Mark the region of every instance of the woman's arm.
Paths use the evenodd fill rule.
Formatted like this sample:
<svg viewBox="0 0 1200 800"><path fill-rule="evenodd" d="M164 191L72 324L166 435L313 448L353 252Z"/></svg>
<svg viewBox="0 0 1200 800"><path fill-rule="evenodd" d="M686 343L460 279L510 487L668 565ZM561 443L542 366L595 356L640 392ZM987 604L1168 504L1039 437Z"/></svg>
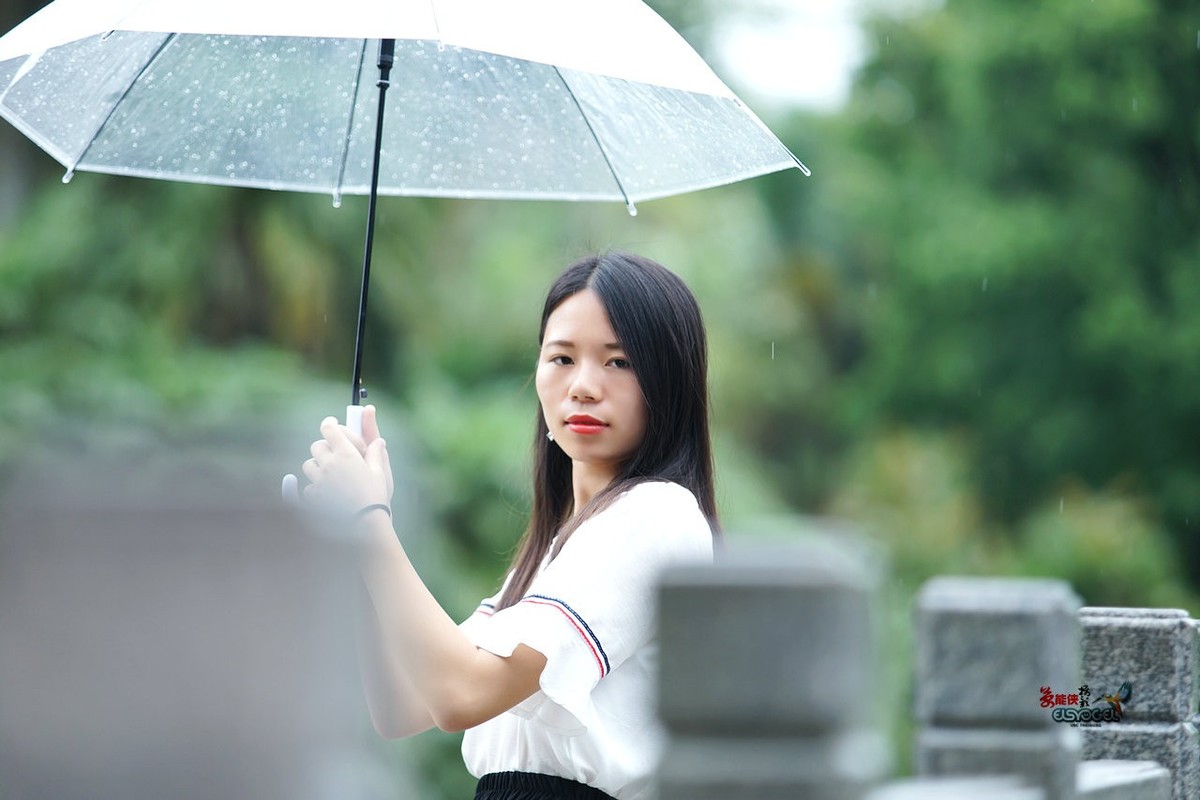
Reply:
<svg viewBox="0 0 1200 800"><path fill-rule="evenodd" d="M404 550L387 514L377 509L358 520L361 552L360 569L374 613L377 637L364 637L369 690L380 703L377 719L390 723L398 717L381 706L402 703L406 684L428 712L431 722L446 731L462 731L495 717L536 692L546 657L526 645L519 645L510 657L501 657L475 647L428 591ZM384 440L370 437L377 431L372 407L364 415L364 430L371 442L364 447L330 416L321 425L322 440L313 445L313 457L303 468L312 485L305 492L335 493L356 508L390 501L391 474Z"/></svg>
<svg viewBox="0 0 1200 800"><path fill-rule="evenodd" d="M397 539L388 517L380 511L370 514L367 521L368 546L362 564L363 579L379 620L383 647L395 657L401 672L425 705L434 723L445 731L461 731L484 722L509 709L538 690L541 673L547 661L544 655L522 644L508 657L501 657L475 647L440 606L419 577Z"/></svg>
<svg viewBox="0 0 1200 800"><path fill-rule="evenodd" d="M377 732L385 738L403 738L420 733L434 726L432 717L404 674L400 664L387 656L381 628L374 608L364 590L361 594L355 619L359 669L372 723Z"/></svg>

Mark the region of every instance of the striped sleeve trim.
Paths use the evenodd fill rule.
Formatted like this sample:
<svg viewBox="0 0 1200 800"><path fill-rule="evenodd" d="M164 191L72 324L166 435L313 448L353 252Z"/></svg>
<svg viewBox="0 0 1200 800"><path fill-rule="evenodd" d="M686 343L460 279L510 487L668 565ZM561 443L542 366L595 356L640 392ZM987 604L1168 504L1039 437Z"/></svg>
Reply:
<svg viewBox="0 0 1200 800"><path fill-rule="evenodd" d="M474 613L490 616L495 613L495 608L492 604L484 602L478 606Z"/></svg>
<svg viewBox="0 0 1200 800"><path fill-rule="evenodd" d="M559 612L563 614L574 627L591 651L597 663L601 678L605 676L611 669L608 657L603 648L599 639L584 619L566 603L558 599L543 595L531 594L519 601L556 608Z"/></svg>

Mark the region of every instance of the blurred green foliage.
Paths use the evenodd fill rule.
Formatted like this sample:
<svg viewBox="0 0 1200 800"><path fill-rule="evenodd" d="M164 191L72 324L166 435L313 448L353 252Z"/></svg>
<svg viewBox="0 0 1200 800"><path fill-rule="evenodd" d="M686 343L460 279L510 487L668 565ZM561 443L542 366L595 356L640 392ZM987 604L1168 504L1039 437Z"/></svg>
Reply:
<svg viewBox="0 0 1200 800"><path fill-rule="evenodd" d="M838 186L829 188L829 204L843 211L847 234L835 245L846 289L866 290L859 308L863 350L846 383L850 422L962 431L969 479L978 488L984 520L1016 530L1060 494L1059 482L1073 478L1093 492L1114 491L1137 498L1149 524L1171 538L1192 582L1200 575L1200 555L1195 540L1200 454L1189 445L1200 433L1200 318L1196 314L1200 200L1200 80L1195 22L1181 4L1102 0L1074 10L1061 4L946 3L941 9L913 17L876 16L869 27L875 53L860 73L848 108L826 124L842 146Z"/></svg>
<svg viewBox="0 0 1200 800"><path fill-rule="evenodd" d="M825 116L796 112L766 120L816 173L808 180L793 172L642 206L636 220L616 206L385 199L380 205L364 376L391 440L405 440L418 467L409 487L429 514L417 557L451 614L462 616L495 587L525 520L534 396L529 382L542 294L560 268L581 253L613 247L645 253L679 272L696 291L709 325L719 500L732 539L757 516L790 512L848 518L888 547L892 569L885 606L891 664L906 659L908 605L920 582L937 573L1051 575L1069 580L1088 604L1196 607L1200 511L1200 224L1200 57L1194 16L1183 3L1098 0L1087 5L949 1L899 15L882 5L868 16L869 53L845 109ZM67 188L46 177L0 234L0 458L10 469L65 419L193 431L263 409L337 414L347 395L366 201L350 197L338 211L324 198L78 175ZM456 756L458 737L436 734L388 747L399 759L420 764L430 796L467 796L471 784ZM737 6L655 4L703 47L708 31ZM891 678L894 717L903 717L906 691L900 671ZM318 419L296 431L298 463Z"/></svg>

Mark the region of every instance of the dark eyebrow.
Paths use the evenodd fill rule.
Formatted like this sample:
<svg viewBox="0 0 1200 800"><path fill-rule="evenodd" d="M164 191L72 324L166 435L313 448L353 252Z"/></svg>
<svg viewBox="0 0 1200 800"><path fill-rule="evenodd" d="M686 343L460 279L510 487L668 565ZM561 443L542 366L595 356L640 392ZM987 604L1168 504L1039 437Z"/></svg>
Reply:
<svg viewBox="0 0 1200 800"><path fill-rule="evenodd" d="M543 348L555 346L559 347L572 348L576 346L573 342L565 340L554 340L543 343ZM607 343L603 346L609 350L622 350L623 348L620 344L615 342L613 343Z"/></svg>

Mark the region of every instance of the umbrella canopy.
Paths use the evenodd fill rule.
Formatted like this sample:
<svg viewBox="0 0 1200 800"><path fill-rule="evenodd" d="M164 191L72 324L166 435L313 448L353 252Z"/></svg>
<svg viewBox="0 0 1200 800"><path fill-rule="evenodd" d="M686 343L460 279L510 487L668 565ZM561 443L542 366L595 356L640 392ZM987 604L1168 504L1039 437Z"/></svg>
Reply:
<svg viewBox="0 0 1200 800"><path fill-rule="evenodd" d="M330 193L336 206L344 193L368 194L369 203L348 424L360 417L362 358L377 194L474 198L620 200L635 214L635 202L706 188L792 167L809 173L672 28L639 0L340 0L336 2L272 0L56 0L0 39L0 114L66 167L65 181L77 170L204 183Z"/></svg>
<svg viewBox="0 0 1200 800"><path fill-rule="evenodd" d="M629 204L714 186L791 167L805 169L672 28L638 0L342 0L336 3L213 0L188 5L177 0L57 0L0 39L0 114L68 169L208 183L329 193L337 203L343 193L370 194L379 80L374 41L396 39L390 101L383 117L378 189L383 195L619 201Z"/></svg>

